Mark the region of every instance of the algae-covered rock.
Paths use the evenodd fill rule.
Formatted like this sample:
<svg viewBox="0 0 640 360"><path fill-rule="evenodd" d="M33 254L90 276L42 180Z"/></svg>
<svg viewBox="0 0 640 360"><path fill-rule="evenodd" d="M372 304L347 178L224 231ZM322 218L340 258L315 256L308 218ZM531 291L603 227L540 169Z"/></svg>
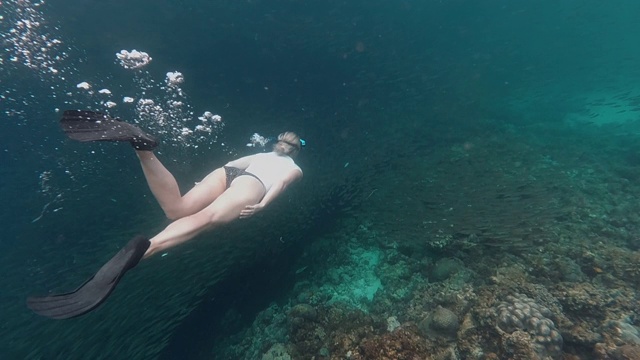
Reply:
<svg viewBox="0 0 640 360"><path fill-rule="evenodd" d="M452 311L441 306L439 306L431 312L429 314L425 319L420 322L419 327L422 334L429 337L437 336L450 338L455 336L458 329L459 329L460 323L458 316Z"/></svg>
<svg viewBox="0 0 640 360"><path fill-rule="evenodd" d="M314 307L308 304L297 304L290 310L289 315L292 318L300 318L313 321L317 318L317 313Z"/></svg>
<svg viewBox="0 0 640 360"><path fill-rule="evenodd" d="M280 343L276 343L262 356L262 360L292 360L292 358L288 352L288 351L284 345Z"/></svg>
<svg viewBox="0 0 640 360"><path fill-rule="evenodd" d="M431 278L435 281L443 281L463 270L465 267L461 260L454 258L444 258L437 261L434 266L431 272Z"/></svg>

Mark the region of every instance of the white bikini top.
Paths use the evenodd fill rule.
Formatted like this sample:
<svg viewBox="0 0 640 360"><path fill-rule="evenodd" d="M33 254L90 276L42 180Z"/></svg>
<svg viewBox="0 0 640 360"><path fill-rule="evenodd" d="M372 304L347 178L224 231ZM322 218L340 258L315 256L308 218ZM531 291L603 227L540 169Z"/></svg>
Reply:
<svg viewBox="0 0 640 360"><path fill-rule="evenodd" d="M292 170L302 171L298 165L294 162L292 158L286 155L279 155L273 151L268 153L264 153L256 154L253 158L250 165L244 170L259 178L263 183L267 191L271 188L273 184L284 179Z"/></svg>

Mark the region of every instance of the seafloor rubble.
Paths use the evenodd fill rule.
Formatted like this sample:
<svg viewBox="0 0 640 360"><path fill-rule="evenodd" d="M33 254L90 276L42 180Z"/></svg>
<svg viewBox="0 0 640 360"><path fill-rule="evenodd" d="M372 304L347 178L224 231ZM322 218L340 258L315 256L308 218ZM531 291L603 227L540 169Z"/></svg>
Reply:
<svg viewBox="0 0 640 360"><path fill-rule="evenodd" d="M640 281L640 231L640 185L632 181L639 173L628 148L608 148L592 138L586 144L568 133L556 134L546 131L543 136L504 134L500 137L470 139L466 144L436 151L389 184L382 183L364 210L343 221L339 232L314 243L300 260L296 275L299 279L287 303L273 305L259 314L251 327L215 345L216 358L241 359L567 359L640 359L640 321L635 314L640 304L636 288Z"/></svg>

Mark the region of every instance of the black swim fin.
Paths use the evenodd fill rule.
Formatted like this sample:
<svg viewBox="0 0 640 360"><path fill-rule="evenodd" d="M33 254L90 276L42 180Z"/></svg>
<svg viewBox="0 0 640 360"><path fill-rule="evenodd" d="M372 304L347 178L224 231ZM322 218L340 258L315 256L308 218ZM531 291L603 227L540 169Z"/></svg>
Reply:
<svg viewBox="0 0 640 360"><path fill-rule="evenodd" d="M43 297L29 297L26 304L31 310L40 315L54 319L66 319L76 317L91 311L103 303L111 293L125 273L136 266L150 245L149 240L142 236L136 236L110 260L92 277L73 292Z"/></svg>
<svg viewBox="0 0 640 360"><path fill-rule="evenodd" d="M137 150L151 150L158 146L158 141L152 136L146 133L136 126L111 117L105 114L86 110L65 110L59 124L70 139L83 142L94 141L129 141Z"/></svg>

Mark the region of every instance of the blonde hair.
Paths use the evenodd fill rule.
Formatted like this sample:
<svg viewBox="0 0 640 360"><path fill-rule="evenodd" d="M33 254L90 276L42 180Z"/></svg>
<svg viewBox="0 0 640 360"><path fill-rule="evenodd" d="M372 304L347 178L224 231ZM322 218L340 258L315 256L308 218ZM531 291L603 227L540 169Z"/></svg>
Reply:
<svg viewBox="0 0 640 360"><path fill-rule="evenodd" d="M301 144L300 137L296 134L292 132L285 132L278 135L278 140L273 147L273 151L280 155L285 155L289 156L293 158L297 155L301 148Z"/></svg>

